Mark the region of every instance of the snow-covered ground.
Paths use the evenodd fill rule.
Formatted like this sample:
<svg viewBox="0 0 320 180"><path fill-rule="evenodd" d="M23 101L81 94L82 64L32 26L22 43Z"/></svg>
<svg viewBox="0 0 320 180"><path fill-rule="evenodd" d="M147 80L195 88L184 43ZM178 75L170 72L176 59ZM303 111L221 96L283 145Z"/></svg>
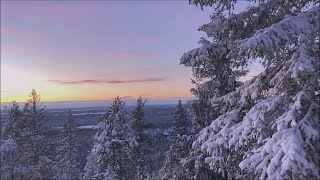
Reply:
<svg viewBox="0 0 320 180"><path fill-rule="evenodd" d="M84 126L78 126L77 129L97 129L97 125L86 125ZM61 125L60 127L52 127L53 130L62 130L62 129Z"/></svg>

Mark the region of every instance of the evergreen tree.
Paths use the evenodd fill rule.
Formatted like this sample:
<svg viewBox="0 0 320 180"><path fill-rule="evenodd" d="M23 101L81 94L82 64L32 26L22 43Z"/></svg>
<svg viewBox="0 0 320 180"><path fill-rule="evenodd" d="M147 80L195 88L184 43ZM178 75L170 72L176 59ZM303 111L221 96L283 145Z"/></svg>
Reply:
<svg viewBox="0 0 320 180"><path fill-rule="evenodd" d="M187 134L187 114L185 109L182 104L181 100L179 100L174 113L173 130L173 136L170 138L174 140L175 136L177 137L182 136Z"/></svg>
<svg viewBox="0 0 320 180"><path fill-rule="evenodd" d="M126 122L125 103L120 99L122 98L116 97L111 107L109 112L107 112L103 119L103 121L98 125L99 129L96 135L95 139L94 146L91 153L87 159L88 161L85 167L85 172L84 179L117 179L121 180L125 179L129 179L133 177L135 168L132 161L132 152L134 147L138 145L132 133L132 131Z"/></svg>
<svg viewBox="0 0 320 180"><path fill-rule="evenodd" d="M144 179L148 177L150 172L150 165L148 165L146 160L147 160L149 154L151 153L150 148L151 139L146 135L144 130L145 130L146 125L143 108L147 100L143 100L141 95L137 101L137 105L135 109L132 113L133 117L133 119L131 123L133 132L133 134L135 137L138 144L137 145L134 150L133 157L135 160L137 165L136 166L137 170L136 174L138 179Z"/></svg>
<svg viewBox="0 0 320 180"><path fill-rule="evenodd" d="M231 49L229 41L222 39L216 39L210 41L202 37L199 42L202 45L198 48L193 49L183 55L180 60L180 63L187 67L191 67L193 72L193 78L191 82L197 87L191 89L191 92L199 99L190 102L189 109L192 115L192 139L196 139L198 137L201 130L209 125L215 119L226 111L228 110L222 106L211 107L210 99L223 96L233 91L242 84L238 79L247 73L247 69L233 69L230 65L233 61L228 57L228 53ZM202 152L198 147L189 152L189 156L185 162L186 169L192 169L191 166L194 167L190 175L195 179L207 180L216 178L216 173L211 170L209 166L205 162L206 152ZM205 31L210 38L210 32ZM203 31L203 26L199 29Z"/></svg>
<svg viewBox="0 0 320 180"><path fill-rule="evenodd" d="M213 108L209 100L214 97L219 97L226 94L242 84L237 79L248 71L244 70L233 70L229 67L230 61L226 53L228 50L225 45L218 44L217 42L211 42L203 38L199 42L202 46L185 53L179 63L192 68L194 78L192 82L196 87L191 89L191 92L199 99L189 102L189 110L192 115L192 135L191 139L196 139L198 136L200 131L211 123L213 119L219 116L223 110L222 107L217 107ZM216 178L216 173L214 173L206 163L204 163L206 154L198 149L194 149L189 152L189 156L185 160L185 169L190 169L189 176L195 179L208 180ZM225 54L218 54L223 52Z"/></svg>
<svg viewBox="0 0 320 180"><path fill-rule="evenodd" d="M39 173L29 164L27 147L25 143L28 138L26 131L26 123L23 118L23 111L19 107L17 102L13 101L12 105L8 111L8 118L2 129L1 138L1 144L0 148L1 154L1 176L0 174L1 179L29 179L37 175Z"/></svg>
<svg viewBox="0 0 320 180"><path fill-rule="evenodd" d="M53 163L51 159L47 157L47 153L50 147L49 141L48 141L46 136L48 132L49 128L46 127L47 118L45 112L45 107L40 100L40 95L33 89L30 95L29 94L30 99L28 101L25 105L24 110L24 119L27 124L26 131L28 138L25 143L28 147L25 148L28 150L28 157L30 161L30 165L36 169L39 173L39 176L43 179L52 179L53 175L52 167ZM35 177L36 180L39 177Z"/></svg>
<svg viewBox="0 0 320 180"><path fill-rule="evenodd" d="M55 164L56 174L54 178L54 179L63 180L75 180L80 179L80 170L78 169L79 165L78 161L77 160L77 148L79 147L79 143L78 139L76 135L76 125L75 120L72 115L71 111L69 109L67 116L67 118L63 126L63 128L61 132L62 138L58 151L59 156L58 157L58 161L56 165Z"/></svg>
<svg viewBox="0 0 320 180"><path fill-rule="evenodd" d="M230 60L222 63L233 69L243 69L255 60L259 60L266 69L259 75L230 91L210 99L211 107L218 112L210 125L200 131L192 148L203 153L206 164L216 171L222 173L230 178L259 179L320 179L319 161L320 155L319 133L320 129L319 114L319 79L320 75L319 38L319 16L320 12L319 1L305 0L294 1L272 0L259 1L256 6L251 7L241 13L235 14L232 11L237 1L199 0L189 0L191 4L203 6L212 6L216 9L211 18L211 22L200 27L212 40L212 44L216 43L227 48L227 51L216 51L217 57L226 57ZM195 59L207 62L209 66L219 62L219 58L214 58L212 62L208 60L209 50L204 50L204 58ZM191 65L192 67L196 66L197 60ZM208 74L204 70L202 74Z"/></svg>
<svg viewBox="0 0 320 180"><path fill-rule="evenodd" d="M52 179L52 161L46 156L47 142L45 134L48 129L44 125L46 119L44 109L40 101L40 97L34 89L29 97L31 97L25 105L22 110L20 110L18 104L14 101L8 113L9 117L3 130L1 141L1 163L2 175L10 179Z"/></svg>
<svg viewBox="0 0 320 180"><path fill-rule="evenodd" d="M171 136L170 134L170 138L171 144L169 150L164 154L166 154L166 158L165 163L159 173L159 178L168 180L169 179L179 179L183 180L185 179L189 179L188 174L185 174L185 170L181 163L182 160L188 155L189 151L191 148L191 141L190 136L187 135L187 115L185 110L180 100L179 99L178 105L177 103L175 114L174 112L173 130Z"/></svg>

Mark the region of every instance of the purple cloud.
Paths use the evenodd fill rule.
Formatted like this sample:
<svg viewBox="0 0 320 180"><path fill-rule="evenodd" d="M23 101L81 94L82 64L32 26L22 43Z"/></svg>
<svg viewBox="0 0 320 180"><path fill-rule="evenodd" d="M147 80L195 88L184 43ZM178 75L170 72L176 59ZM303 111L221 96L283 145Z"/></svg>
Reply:
<svg viewBox="0 0 320 180"><path fill-rule="evenodd" d="M71 85L88 84L116 84L133 83L151 82L155 82L164 81L164 79L162 78L145 78L147 79L142 79L124 80L49 80L47 81L51 82L64 85Z"/></svg>

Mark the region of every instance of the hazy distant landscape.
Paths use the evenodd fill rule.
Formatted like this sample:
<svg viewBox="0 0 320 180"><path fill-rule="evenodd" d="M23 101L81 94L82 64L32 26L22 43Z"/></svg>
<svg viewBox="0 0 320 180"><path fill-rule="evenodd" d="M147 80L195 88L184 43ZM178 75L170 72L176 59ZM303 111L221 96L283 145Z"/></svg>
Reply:
<svg viewBox="0 0 320 180"><path fill-rule="evenodd" d="M152 160L154 168L158 169L163 163L165 157L164 152L168 150L169 146L169 135L171 131L174 113L175 109L175 105L146 105L144 108L145 116L145 120L148 125L145 132L153 138L152 144L153 150L152 154L154 154L156 159L153 162ZM76 121L77 129L77 135L80 141L80 146L78 150L78 160L79 160L81 169L83 169L85 165L87 157L93 145L93 140L97 130L97 125L101 120L101 118L110 107L94 106L96 107L92 107L70 108L70 111L71 110ZM46 112L48 119L47 125L51 128L49 136L52 140L53 143L51 147L52 147L51 157L55 157L56 144L60 139L59 134L66 119L67 113L69 108L48 108ZM4 109L1 112L1 126L2 128L7 118L7 113ZM136 107L132 106L127 106L128 118L128 124L132 118L130 113Z"/></svg>
<svg viewBox="0 0 320 180"><path fill-rule="evenodd" d="M95 107L67 108L47 108L46 110L49 121L48 122L49 126L53 128L62 127L66 117L65 117L69 109L70 109L75 117L77 122L77 126L96 126L99 121L101 117L109 107L107 106L93 106ZM157 126L159 128L166 128L170 127L173 119L173 115L175 107L174 104L162 105L146 105L145 108L146 121ZM7 113L4 107L2 107L1 116L1 125L3 125L7 117ZM127 106L127 111L130 113L134 108L133 104L132 106Z"/></svg>

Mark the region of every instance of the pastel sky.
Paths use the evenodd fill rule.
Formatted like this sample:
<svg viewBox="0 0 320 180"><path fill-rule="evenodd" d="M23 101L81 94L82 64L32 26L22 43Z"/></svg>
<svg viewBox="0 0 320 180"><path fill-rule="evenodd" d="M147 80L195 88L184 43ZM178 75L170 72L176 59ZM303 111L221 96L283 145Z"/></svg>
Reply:
<svg viewBox="0 0 320 180"><path fill-rule="evenodd" d="M202 24L209 22L209 16L211 12L209 8L203 11L199 8L191 5L186 1L84 1L17 1L13 2L7 1L1 1L1 102L6 102L14 100L24 101L28 98L28 94L34 87L41 95L43 101L53 102L62 101L84 101L107 100L117 96L123 96L135 98L141 95L145 97L157 99L169 99L175 97L182 97L187 98L192 96L189 91L192 86L190 82L191 70L179 64L179 60L183 53L198 46L197 41L205 34L196 30ZM238 8L243 8L241 3Z"/></svg>

